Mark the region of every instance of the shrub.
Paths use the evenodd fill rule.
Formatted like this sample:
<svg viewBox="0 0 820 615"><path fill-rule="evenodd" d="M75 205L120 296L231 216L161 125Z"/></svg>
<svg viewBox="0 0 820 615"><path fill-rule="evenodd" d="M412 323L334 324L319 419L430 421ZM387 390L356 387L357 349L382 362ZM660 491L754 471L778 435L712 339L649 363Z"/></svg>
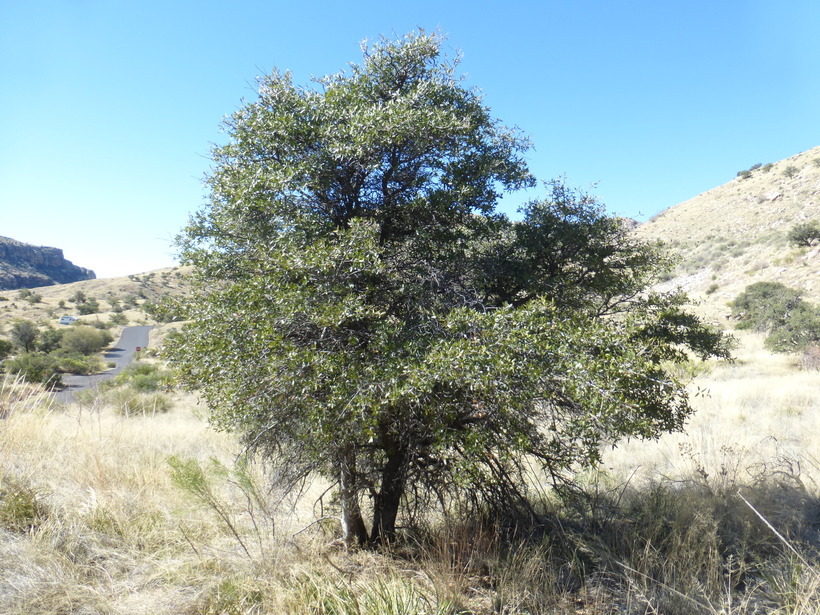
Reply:
<svg viewBox="0 0 820 615"><path fill-rule="evenodd" d="M39 382L48 385L56 384L60 379L59 371L57 361L54 357L40 353L29 352L19 355L15 358L6 360L4 364L5 369L10 373L19 375L29 382Z"/></svg>
<svg viewBox="0 0 820 615"><path fill-rule="evenodd" d="M162 369L158 364L141 361L136 361L124 368L120 374L113 379L114 384L119 385L126 385L135 390L141 392L152 392L166 388L170 385L172 377L172 372L166 369Z"/></svg>
<svg viewBox="0 0 820 615"><path fill-rule="evenodd" d="M94 327L85 325L81 325L73 328L63 334L60 346L69 353L76 353L84 355L91 355L100 352L101 349L113 341L113 338L108 331L98 329Z"/></svg>
<svg viewBox="0 0 820 615"><path fill-rule="evenodd" d="M83 291L77 290L69 299L70 302L81 304L86 302L87 297Z"/></svg>
<svg viewBox="0 0 820 615"><path fill-rule="evenodd" d="M77 310L79 314L84 315L95 314L100 312L100 306L98 300L91 298L83 303L79 303Z"/></svg>
<svg viewBox="0 0 820 615"><path fill-rule="evenodd" d="M102 360L97 356L92 356L76 353L66 353L61 355L57 355L58 365L60 370L67 373L86 375L102 372L104 368Z"/></svg>
<svg viewBox="0 0 820 615"><path fill-rule="evenodd" d="M146 301L141 306L144 311L158 322L172 322L185 319L180 312L181 307L178 302L166 298L157 302L152 302Z"/></svg>
<svg viewBox="0 0 820 615"><path fill-rule="evenodd" d="M0 339L0 360L4 359L10 354L14 347L14 345L9 341L4 339Z"/></svg>
<svg viewBox="0 0 820 615"><path fill-rule="evenodd" d="M49 353L60 347L60 345L64 331L55 329L53 327L49 327L40 332L37 345L38 350L45 353Z"/></svg>
<svg viewBox="0 0 820 615"><path fill-rule="evenodd" d="M733 315L740 320L736 326L741 329L750 329L761 332L769 332L763 344L771 350L783 352L798 351L820 340L820 310L800 297L800 291L775 282L760 282L749 286L732 303Z"/></svg>
<svg viewBox="0 0 820 615"><path fill-rule="evenodd" d="M776 282L759 282L748 286L732 303L732 314L738 321L737 328L754 330L760 332L766 331L777 325L781 324L795 306L802 300L799 291Z"/></svg>
<svg viewBox="0 0 820 615"><path fill-rule="evenodd" d="M711 295L719 289L719 285L717 283L713 283L707 288L705 292L707 295Z"/></svg>
<svg viewBox="0 0 820 615"><path fill-rule="evenodd" d="M737 177L741 177L743 179L747 179L752 176L752 172L762 167L762 163L757 163L753 165L748 169L739 171L737 174Z"/></svg>
<svg viewBox="0 0 820 615"><path fill-rule="evenodd" d="M790 242L799 246L806 246L810 247L814 241L820 239L820 223L817 219L806 222L797 224L789 232L787 237Z"/></svg>
<svg viewBox="0 0 820 615"><path fill-rule="evenodd" d="M784 169L782 173L784 177L790 178L794 177L799 173L799 169L793 165L789 165Z"/></svg>
<svg viewBox="0 0 820 615"><path fill-rule="evenodd" d="M93 321L86 321L81 323L77 323L78 327L80 324L92 327L101 330L107 330L112 324L108 321L104 321L97 319Z"/></svg>
<svg viewBox="0 0 820 615"><path fill-rule="evenodd" d="M134 294L130 294L124 297L122 301L122 305L123 309L132 309L137 306L138 302L137 298Z"/></svg>
<svg viewBox="0 0 820 615"><path fill-rule="evenodd" d="M18 532L28 532L39 526L46 517L46 509L33 489L22 484L15 480L4 478L0 486L0 526L8 530Z"/></svg>
<svg viewBox="0 0 820 615"><path fill-rule="evenodd" d="M772 169L774 165L771 163L767 163L760 169L764 172L768 173Z"/></svg>
<svg viewBox="0 0 820 615"><path fill-rule="evenodd" d="M120 312L116 312L110 315L109 320L109 324L115 325L124 326L128 324L128 319L125 315L120 308Z"/></svg>
<svg viewBox="0 0 820 615"><path fill-rule="evenodd" d="M783 322L773 327L763 344L772 351L787 352L798 351L810 345L820 341L820 311L808 302L802 301L788 315Z"/></svg>

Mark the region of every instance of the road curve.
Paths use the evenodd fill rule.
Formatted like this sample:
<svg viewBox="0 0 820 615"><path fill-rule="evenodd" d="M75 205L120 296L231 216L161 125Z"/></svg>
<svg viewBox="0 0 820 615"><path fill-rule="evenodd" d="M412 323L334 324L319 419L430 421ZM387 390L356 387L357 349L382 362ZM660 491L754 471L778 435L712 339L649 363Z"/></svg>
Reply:
<svg viewBox="0 0 820 615"><path fill-rule="evenodd" d="M137 348L144 348L148 345L150 326L133 326L124 328L120 338L116 345L104 354L104 362L109 363L115 363L114 367L102 373L88 376L67 374L63 376L64 389L55 392L55 402L67 404L73 402L75 392L91 388L106 380L115 376L134 359Z"/></svg>

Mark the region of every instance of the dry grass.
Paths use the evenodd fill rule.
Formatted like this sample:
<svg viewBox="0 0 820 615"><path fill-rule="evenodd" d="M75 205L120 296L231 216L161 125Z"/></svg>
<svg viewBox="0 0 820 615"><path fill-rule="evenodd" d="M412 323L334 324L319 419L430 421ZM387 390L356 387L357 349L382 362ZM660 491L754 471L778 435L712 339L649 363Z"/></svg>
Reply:
<svg viewBox="0 0 820 615"><path fill-rule="evenodd" d="M674 477L692 471L686 455L681 453L682 444L691 449L711 468L720 467L727 448L743 455L745 465L754 464L776 455L786 455L800 462L807 471L814 469L811 481L820 478L820 434L816 430L820 417L820 371L799 369L798 358L793 355L771 353L763 348L763 335L736 332L740 343L735 362L714 364L707 373L698 377L691 386L695 413L684 434L671 434L654 443L632 442L621 446L609 456L608 464L618 476L630 474L637 468L642 473Z"/></svg>
<svg viewBox="0 0 820 615"><path fill-rule="evenodd" d="M204 453L230 459L230 440L208 431L204 423L189 412L182 411L146 419L138 418L123 420L110 413L39 411L13 413L0 427L0 462L3 484L13 485L34 495L43 513L26 532L16 532L6 526L2 543L0 602L14 613L79 612L81 604L89 612L179 613L179 593L190 594L198 576L191 573L191 550L178 526L185 521L194 535L213 537L214 548L219 545L220 533L211 520L197 512L189 516L190 506L170 482L166 458L171 454L200 455ZM127 604L144 591L150 600L137 610ZM174 578L191 582L168 584Z"/></svg>

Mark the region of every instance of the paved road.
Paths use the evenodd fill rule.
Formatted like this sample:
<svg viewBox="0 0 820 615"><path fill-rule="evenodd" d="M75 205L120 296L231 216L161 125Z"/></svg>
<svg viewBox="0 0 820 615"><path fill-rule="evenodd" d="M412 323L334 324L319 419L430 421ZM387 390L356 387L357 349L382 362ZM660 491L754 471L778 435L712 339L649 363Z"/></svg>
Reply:
<svg viewBox="0 0 820 615"><path fill-rule="evenodd" d="M63 383L67 387L55 394L55 400L60 403L70 403L74 400L73 393L82 390L94 387L103 381L111 378L116 375L133 360L137 347L144 348L148 345L149 332L152 326L135 326L124 328L120 338L115 347L104 354L104 361L108 363L113 362L116 366L100 374L95 374L90 376L74 375L67 374L63 376Z"/></svg>

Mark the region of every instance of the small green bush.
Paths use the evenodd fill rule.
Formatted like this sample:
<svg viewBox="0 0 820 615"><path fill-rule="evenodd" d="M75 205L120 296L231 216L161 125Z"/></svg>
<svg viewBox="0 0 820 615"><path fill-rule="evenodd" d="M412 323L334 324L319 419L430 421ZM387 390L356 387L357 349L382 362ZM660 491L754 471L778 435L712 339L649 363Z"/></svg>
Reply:
<svg viewBox="0 0 820 615"><path fill-rule="evenodd" d="M104 321L98 319L91 321L85 321L81 323L75 323L75 326L85 325L93 327L100 330L106 330L106 331L110 328L111 324L109 321Z"/></svg>
<svg viewBox="0 0 820 615"><path fill-rule="evenodd" d="M18 355L18 356L5 361L4 366L5 370L10 373L19 375L28 382L39 382L47 385L52 385L58 383L60 379L58 362L54 357L40 353L32 352Z"/></svg>
<svg viewBox="0 0 820 615"><path fill-rule="evenodd" d="M760 169L764 172L768 173L772 169L774 165L771 163L767 163Z"/></svg>
<svg viewBox="0 0 820 615"><path fill-rule="evenodd" d="M731 304L733 316L738 319L737 328L769 333L763 344L771 350L780 352L799 351L815 343L820 342L820 309L802 299L800 291L775 282L758 282L747 287Z"/></svg>
<svg viewBox="0 0 820 615"><path fill-rule="evenodd" d="M56 329L52 327L48 327L40 332L37 344L37 349L42 352L46 353L50 353L60 347L60 345L64 331Z"/></svg>
<svg viewBox="0 0 820 615"><path fill-rule="evenodd" d="M14 345L9 341L4 339L0 339L0 360L4 359L13 351Z"/></svg>
<svg viewBox="0 0 820 615"><path fill-rule="evenodd" d="M138 392L152 392L168 388L172 380L172 371L161 368L158 364L141 361L136 361L127 366L113 380L114 384L119 385L126 385Z"/></svg>
<svg viewBox="0 0 820 615"><path fill-rule="evenodd" d="M742 170L737 172L737 176L743 179L747 179L752 176L752 172L762 167L762 163L757 163L753 165L748 169Z"/></svg>
<svg viewBox="0 0 820 615"><path fill-rule="evenodd" d="M792 309L802 301L800 291L787 287L781 283L773 282L759 282L748 286L732 303L732 314L738 320L737 328L754 330L759 332L763 332L781 324L788 316Z"/></svg>
<svg viewBox="0 0 820 615"><path fill-rule="evenodd" d="M116 312L111 314L109 318L109 322L113 325L124 326L128 324L128 319L124 313L120 309L120 312Z"/></svg>
<svg viewBox="0 0 820 615"><path fill-rule="evenodd" d="M181 307L178 303L170 299L164 299L157 302L151 302L147 301L143 303L141 307L146 313L159 322L171 322L184 319L180 311Z"/></svg>
<svg viewBox="0 0 820 615"><path fill-rule="evenodd" d="M808 302L800 302L788 315L781 324L772 328L763 344L772 351L781 352L790 352L799 351L820 341L820 311Z"/></svg>
<svg viewBox="0 0 820 615"><path fill-rule="evenodd" d="M88 355L84 355L80 353L68 353L57 356L59 369L64 372L73 374L88 375L101 372L104 368L102 360L98 356Z"/></svg>
<svg viewBox="0 0 820 615"><path fill-rule="evenodd" d="M129 294L124 297L122 301L122 305L123 309L132 309L137 306L138 302L137 296L133 294Z"/></svg>
<svg viewBox="0 0 820 615"><path fill-rule="evenodd" d="M13 479L4 478L0 484L0 526L7 530L17 532L28 532L39 526L45 519L47 515L47 509L40 500L34 490Z"/></svg>
<svg viewBox="0 0 820 615"><path fill-rule="evenodd" d="M107 330L101 330L91 326L83 325L74 327L70 330L63 333L60 343L61 348L70 353L75 353L85 355L91 355L99 352L106 346L113 341L113 338Z"/></svg>
<svg viewBox="0 0 820 615"><path fill-rule="evenodd" d="M91 298L86 301L82 303L78 304L77 310L80 315L86 315L95 314L100 312L100 307L99 302L95 299Z"/></svg>
<svg viewBox="0 0 820 615"><path fill-rule="evenodd" d="M789 178L793 178L795 176L799 173L799 169L793 165L789 165L784 169L782 173L785 177Z"/></svg>

